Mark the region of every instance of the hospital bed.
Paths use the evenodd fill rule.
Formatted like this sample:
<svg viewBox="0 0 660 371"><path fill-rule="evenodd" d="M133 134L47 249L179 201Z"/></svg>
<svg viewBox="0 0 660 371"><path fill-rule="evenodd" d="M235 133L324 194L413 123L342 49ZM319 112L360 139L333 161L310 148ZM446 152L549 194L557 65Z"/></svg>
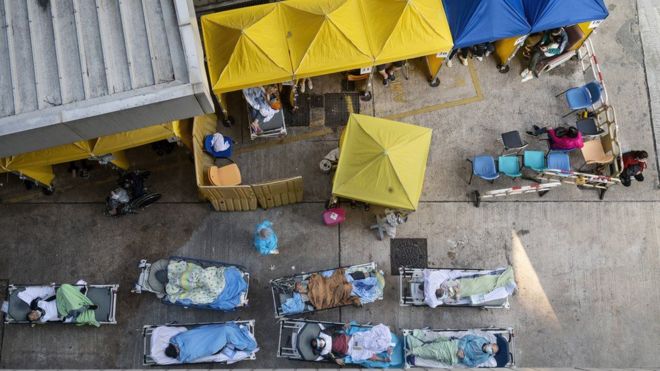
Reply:
<svg viewBox="0 0 660 371"><path fill-rule="evenodd" d="M150 325L145 325L142 330L143 344L143 366L155 366L159 364L151 356L152 344L152 336L155 329L162 326L175 327L184 327L189 330L199 326L208 325L233 323L242 326L247 326L249 331L253 338L255 337L255 320L239 320L235 321L217 322L186 324L180 324ZM195 364L204 363L213 363L228 364L226 357L222 357L222 355L215 355L213 356L207 357L195 362L190 362ZM240 360L255 360L258 349L252 351L248 357ZM183 363L172 363L172 365L181 364Z"/></svg>
<svg viewBox="0 0 660 371"><path fill-rule="evenodd" d="M172 256L172 257L160 259L150 264L145 258L139 261L138 268L140 271L137 281L131 291L139 294L145 291L155 294L163 303L199 309L204 309L217 310L206 305L198 305L194 304L186 305L171 302L167 299L166 286L168 282L167 273L167 268L170 261L184 261L194 263L204 268L213 266L218 267L235 267L241 271L244 279L248 286L241 296L240 304L236 307L243 307L248 305L249 280L250 276L245 267L238 265L215 261L190 258L186 257Z"/></svg>
<svg viewBox="0 0 660 371"><path fill-rule="evenodd" d="M327 363L331 361L325 359L317 361L318 356L311 347L311 340L317 337L321 331L320 325L324 325L326 328L332 326L343 326L343 323L320 321L301 319L282 319L280 323L279 337L277 357L292 360L318 362L323 362ZM345 363L368 368L378 368L401 367L403 364L403 343L401 338L397 336L395 348L391 355L391 361L388 365L382 362L368 361L364 361L360 363ZM373 326L352 323L353 327L362 331L367 330Z"/></svg>
<svg viewBox="0 0 660 371"><path fill-rule="evenodd" d="M267 122L260 121L259 125L263 132L257 134L250 125L250 136L251 140L258 138L264 138L281 137L287 135L286 123L285 122L284 108L282 108ZM248 113L248 117L251 123L254 119L250 112L249 106L250 105L246 103Z"/></svg>
<svg viewBox="0 0 660 371"><path fill-rule="evenodd" d="M97 320L100 324L117 324L116 317L117 296L118 284L110 284L106 285L87 285L87 290L85 295L98 307L94 312ZM56 291L60 284L54 284L47 285L35 285L9 284L7 292L7 311L4 321L7 324L34 324L26 319L30 310L29 305L18 297L18 293L24 290L28 287L38 287L49 286L54 287ZM75 322L69 322L53 321L44 324L62 323L67 324L75 324ZM74 285L72 286L83 287L83 285Z"/></svg>
<svg viewBox="0 0 660 371"><path fill-rule="evenodd" d="M399 280L400 306L426 306L423 287L424 280L423 271L426 269L437 271L459 271L468 276L477 275L494 271L485 269L473 269L425 268L399 267ZM438 306L441 307L474 307L488 309L498 309L502 308L506 309L510 309L509 296L505 298L486 302L482 302L478 304L473 304L467 299L462 300L454 304L450 304L446 303Z"/></svg>
<svg viewBox="0 0 660 371"><path fill-rule="evenodd" d="M275 311L275 318L281 318L288 315L297 315L307 313L311 313L317 311L308 300L304 302L304 310L300 312L285 314L281 305L293 296L296 283L300 283L304 284L313 273L333 272L334 270L343 268L347 273L362 272L373 274L377 272L383 275L383 271L379 271L375 262L370 263L341 267L319 271L299 274L283 277L271 280L270 283ZM383 300L382 291L380 296L377 300ZM333 308L325 308L324 310Z"/></svg>
<svg viewBox="0 0 660 371"><path fill-rule="evenodd" d="M499 348L499 352L487 362L479 365L477 367L499 368L504 367L515 367L514 352L514 331L512 327L502 328L489 327L491 328L471 329L446 329L442 330L438 329L423 329L425 340L430 341L441 336L448 338L459 338L465 335L470 334L481 336L488 337L491 342L496 342ZM405 357L405 368L417 367L422 368L468 368L464 365L460 364L450 366L434 360L423 359L418 357L412 356L410 352L408 339L414 330L410 329L402 329Z"/></svg>

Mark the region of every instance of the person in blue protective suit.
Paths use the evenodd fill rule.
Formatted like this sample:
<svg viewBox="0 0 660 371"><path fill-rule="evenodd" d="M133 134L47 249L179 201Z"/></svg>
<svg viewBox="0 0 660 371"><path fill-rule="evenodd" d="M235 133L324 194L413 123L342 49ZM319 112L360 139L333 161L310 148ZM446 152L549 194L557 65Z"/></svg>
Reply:
<svg viewBox="0 0 660 371"><path fill-rule="evenodd" d="M272 228L272 222L266 220L261 223L257 225L254 234L254 245L257 251L262 255L279 254L278 245L278 240L277 236Z"/></svg>

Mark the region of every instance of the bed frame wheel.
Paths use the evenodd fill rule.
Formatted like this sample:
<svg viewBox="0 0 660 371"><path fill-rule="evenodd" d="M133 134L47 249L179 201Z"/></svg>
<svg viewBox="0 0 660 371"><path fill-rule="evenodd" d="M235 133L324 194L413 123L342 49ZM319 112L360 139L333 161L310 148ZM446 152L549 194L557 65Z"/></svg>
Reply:
<svg viewBox="0 0 660 371"><path fill-rule="evenodd" d="M437 77L430 81L429 84L432 87L438 87L440 84L440 79Z"/></svg>
<svg viewBox="0 0 660 371"><path fill-rule="evenodd" d="M360 100L367 102L371 100L373 96L371 91L366 91L360 95Z"/></svg>
<svg viewBox="0 0 660 371"><path fill-rule="evenodd" d="M510 70L510 65L506 64L507 65L498 65L497 67L499 72L502 73L508 73Z"/></svg>
<svg viewBox="0 0 660 371"><path fill-rule="evenodd" d="M54 187L42 187L41 191L43 192L41 193L47 196L53 195L55 191Z"/></svg>

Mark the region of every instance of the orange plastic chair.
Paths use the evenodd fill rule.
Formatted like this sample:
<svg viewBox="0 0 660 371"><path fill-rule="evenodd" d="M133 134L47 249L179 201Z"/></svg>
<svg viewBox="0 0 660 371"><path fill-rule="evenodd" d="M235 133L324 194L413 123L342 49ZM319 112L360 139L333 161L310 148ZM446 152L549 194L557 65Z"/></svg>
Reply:
<svg viewBox="0 0 660 371"><path fill-rule="evenodd" d="M240 185L242 181L241 175L240 171L238 167L235 163L230 163L232 164L221 166L222 167L215 166L209 167L207 173L209 181L213 186L233 186Z"/></svg>

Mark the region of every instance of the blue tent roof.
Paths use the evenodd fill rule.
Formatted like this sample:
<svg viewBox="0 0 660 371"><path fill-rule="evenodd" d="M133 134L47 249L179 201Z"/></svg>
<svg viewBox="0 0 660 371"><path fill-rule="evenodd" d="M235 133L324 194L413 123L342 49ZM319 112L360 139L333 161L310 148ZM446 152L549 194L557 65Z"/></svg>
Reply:
<svg viewBox="0 0 660 371"><path fill-rule="evenodd" d="M495 41L500 39L528 34L531 28L525 16L522 0L443 0L446 15L454 41L454 48L468 47L481 43Z"/></svg>
<svg viewBox="0 0 660 371"><path fill-rule="evenodd" d="M525 12L528 21L532 26L531 33L544 31L559 27L563 27L589 21L605 19L609 14L606 6L603 0L523 0Z"/></svg>

